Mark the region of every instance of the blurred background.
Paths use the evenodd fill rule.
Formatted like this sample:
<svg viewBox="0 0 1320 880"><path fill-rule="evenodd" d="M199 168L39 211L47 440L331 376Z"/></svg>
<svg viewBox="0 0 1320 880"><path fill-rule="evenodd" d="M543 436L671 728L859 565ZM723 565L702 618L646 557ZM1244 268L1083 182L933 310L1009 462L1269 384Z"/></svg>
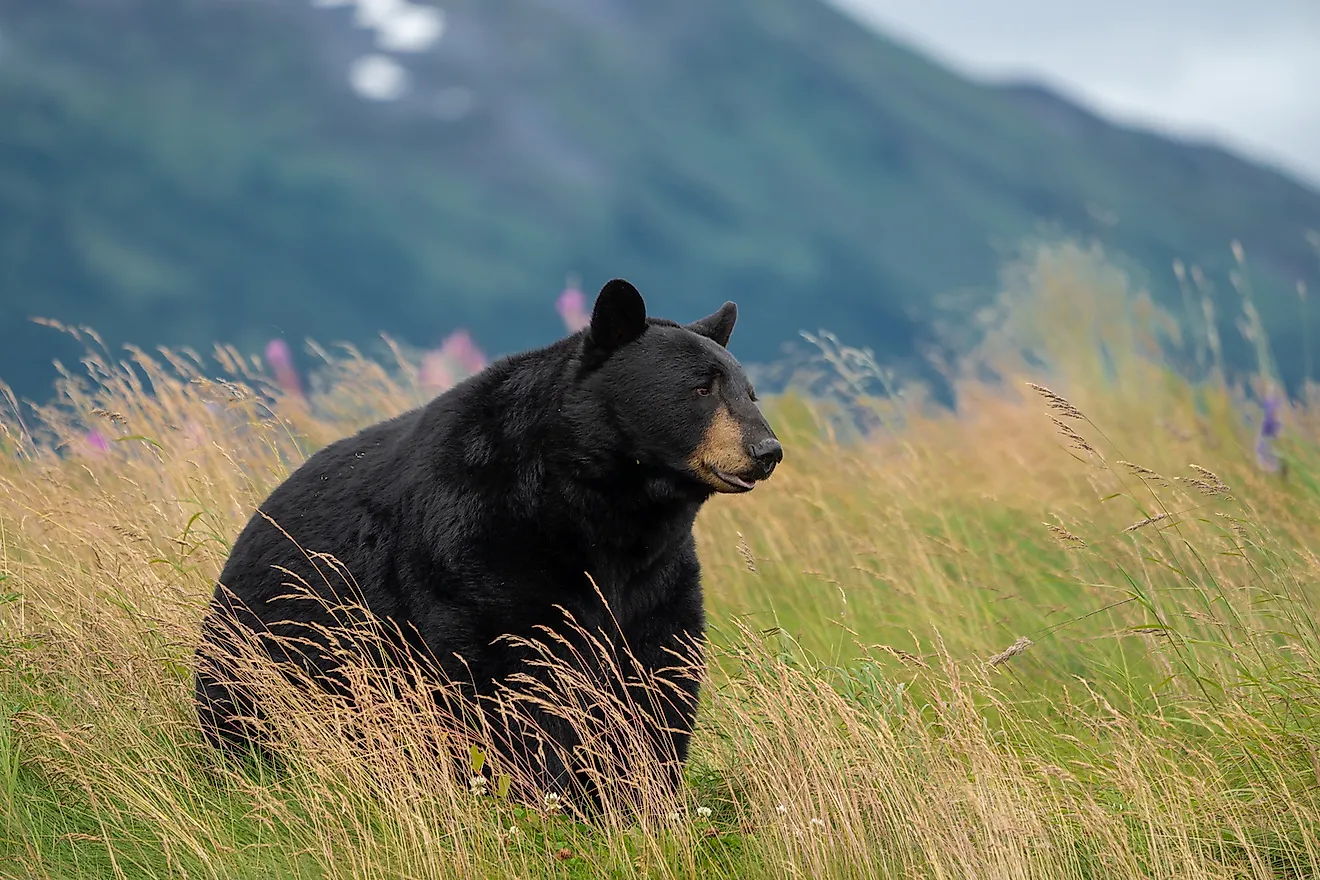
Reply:
<svg viewBox="0 0 1320 880"><path fill-rule="evenodd" d="M656 314L691 321L733 298L743 309L732 348L748 364L788 359L804 331L829 330L898 371L920 375L975 337L978 311L993 302L1004 266L1028 240L1066 236L1097 243L1163 306L1198 321L1209 298L1228 362L1254 366L1254 348L1240 331L1242 285L1250 285L1284 382L1295 390L1310 370L1308 292L1320 286L1320 7L1314 0L1145 0L1086 5L1030 0L667 0L0 0L0 376L25 398L51 395L55 359L76 360L82 347L35 317L94 328L110 346L191 346L205 353L218 341L255 355L307 359L306 339L380 347L380 334L443 356L437 371L470 370L488 357L550 342L576 323L601 282L618 275L636 282Z"/></svg>

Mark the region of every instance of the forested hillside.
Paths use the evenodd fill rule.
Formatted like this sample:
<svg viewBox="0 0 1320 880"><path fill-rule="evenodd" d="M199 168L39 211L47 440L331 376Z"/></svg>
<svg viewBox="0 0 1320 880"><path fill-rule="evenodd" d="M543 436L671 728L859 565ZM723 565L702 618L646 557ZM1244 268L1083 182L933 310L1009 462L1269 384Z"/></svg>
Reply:
<svg viewBox="0 0 1320 880"><path fill-rule="evenodd" d="M1320 228L1320 194L1220 151L1114 127L1037 88L976 85L873 33L817 0L738 0L641 4L610 0L445 2L442 35L426 51L394 54L412 83L396 101L365 101L348 84L353 60L380 51L378 34L357 24L354 7L301 0L10 0L0 13L0 376L33 397L49 386L51 358L76 351L31 315L94 326L111 343L208 345L221 339L254 351L271 336L368 342L383 331L413 345L431 345L456 327L467 327L491 354L543 343L561 332L552 299L571 272L589 287L618 274L634 280L664 314L691 319L734 297L744 307L734 350L747 361L770 360L803 329L827 328L893 362L911 358L938 319L956 325L993 294L1003 260L1028 235L1044 229L1094 237L1130 262L1168 303L1179 303L1172 261L1201 266L1218 289L1222 336L1232 358L1249 353L1234 325L1241 310L1228 279L1231 240L1242 241L1263 316L1290 379L1301 376L1304 332L1294 285L1320 266L1305 232Z"/></svg>

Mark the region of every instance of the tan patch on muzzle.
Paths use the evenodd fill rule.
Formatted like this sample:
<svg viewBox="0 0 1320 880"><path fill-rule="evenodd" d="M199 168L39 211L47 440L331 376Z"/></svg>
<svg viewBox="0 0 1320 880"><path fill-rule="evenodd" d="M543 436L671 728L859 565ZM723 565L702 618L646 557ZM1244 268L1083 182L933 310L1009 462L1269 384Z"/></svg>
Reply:
<svg viewBox="0 0 1320 880"><path fill-rule="evenodd" d="M730 487L715 474L716 470L730 475L741 476L753 470L755 464L747 452L741 428L731 415L726 407L721 407L716 413L697 448L689 459L689 465L692 471L713 487L724 492Z"/></svg>

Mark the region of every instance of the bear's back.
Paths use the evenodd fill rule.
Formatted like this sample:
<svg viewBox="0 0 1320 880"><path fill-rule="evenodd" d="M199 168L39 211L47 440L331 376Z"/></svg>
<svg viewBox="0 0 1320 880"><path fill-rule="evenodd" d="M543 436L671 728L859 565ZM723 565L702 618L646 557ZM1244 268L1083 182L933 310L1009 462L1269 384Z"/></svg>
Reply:
<svg viewBox="0 0 1320 880"><path fill-rule="evenodd" d="M414 410L333 442L314 453L269 494L241 531L219 576L216 592L227 591L265 620L279 613L270 599L288 592L292 574L323 595L327 585L317 571L330 572L329 560L313 563L307 555L329 554L353 573L354 581L362 578L371 567L363 552L363 539L369 540L388 516L400 469L408 465L399 452L421 415L421 410ZM342 590L342 578L330 575L332 590ZM307 619L309 614L299 613L289 619Z"/></svg>

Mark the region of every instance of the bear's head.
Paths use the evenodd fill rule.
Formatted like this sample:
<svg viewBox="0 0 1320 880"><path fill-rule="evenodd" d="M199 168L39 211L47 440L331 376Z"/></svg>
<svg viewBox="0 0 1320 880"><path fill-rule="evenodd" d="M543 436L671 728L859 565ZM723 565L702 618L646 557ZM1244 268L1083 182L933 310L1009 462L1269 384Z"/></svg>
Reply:
<svg viewBox="0 0 1320 880"><path fill-rule="evenodd" d="M757 406L755 392L742 367L726 348L737 317L737 305L728 301L714 314L687 325L648 316L642 296L631 283L617 278L604 285L595 302L589 326L582 335L583 362L587 370L585 382L594 398L605 407L629 448L623 454L662 470L700 492L743 493L770 476L783 456L781 445Z"/></svg>

